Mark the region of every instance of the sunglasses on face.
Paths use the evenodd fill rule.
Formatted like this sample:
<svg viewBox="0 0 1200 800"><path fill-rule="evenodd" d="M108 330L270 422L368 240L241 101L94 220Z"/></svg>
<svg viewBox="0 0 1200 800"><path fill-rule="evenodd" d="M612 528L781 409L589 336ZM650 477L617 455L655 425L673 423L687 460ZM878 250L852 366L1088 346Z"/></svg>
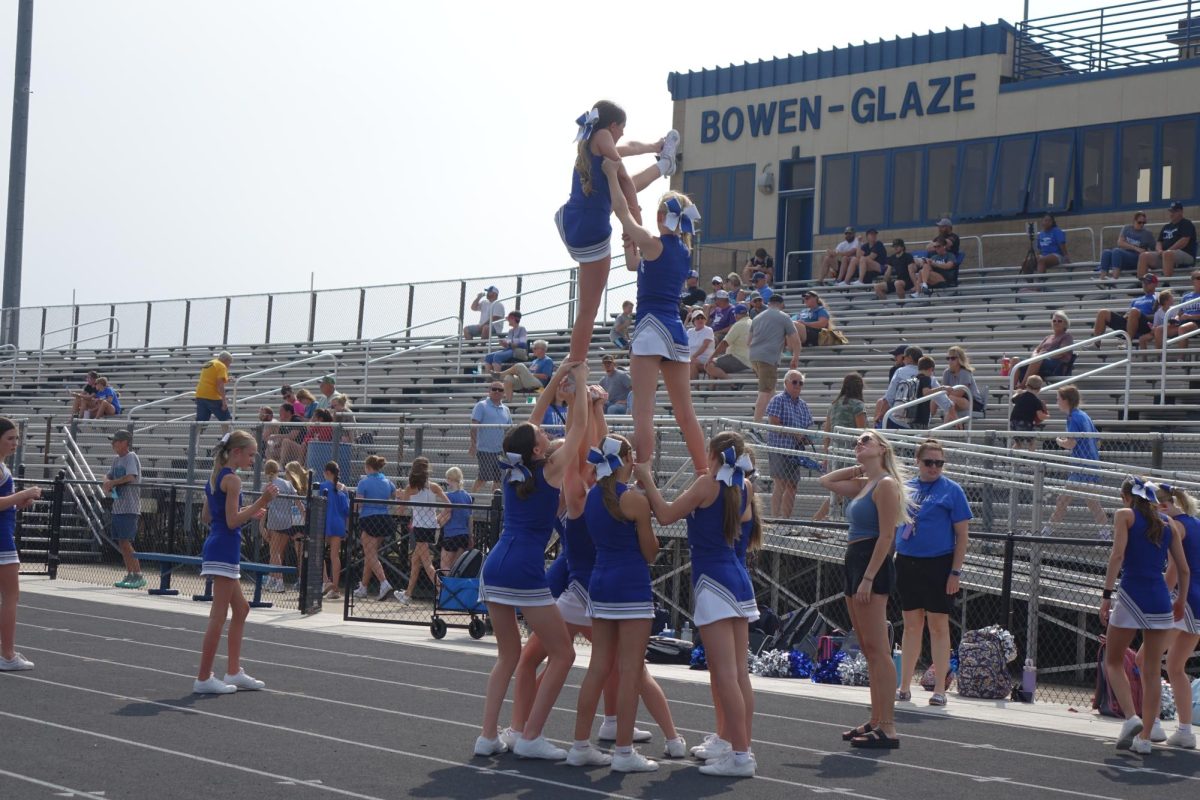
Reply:
<svg viewBox="0 0 1200 800"><path fill-rule="evenodd" d="M922 464L927 467L932 468L936 467L940 469L944 466L945 462L944 460L926 459L922 459Z"/></svg>
<svg viewBox="0 0 1200 800"><path fill-rule="evenodd" d="M789 385L803 386L803 382L798 380L788 380L787 383Z"/></svg>
<svg viewBox="0 0 1200 800"><path fill-rule="evenodd" d="M857 447L865 446L873 441L873 438L869 436L865 436L858 439L855 443Z"/></svg>
<svg viewBox="0 0 1200 800"><path fill-rule="evenodd" d="M959 357L955 355L948 355L946 360L953 360L957 361Z"/></svg>
<svg viewBox="0 0 1200 800"><path fill-rule="evenodd" d="M503 387L490 387L489 391L494 392L501 392L503 391Z"/></svg>

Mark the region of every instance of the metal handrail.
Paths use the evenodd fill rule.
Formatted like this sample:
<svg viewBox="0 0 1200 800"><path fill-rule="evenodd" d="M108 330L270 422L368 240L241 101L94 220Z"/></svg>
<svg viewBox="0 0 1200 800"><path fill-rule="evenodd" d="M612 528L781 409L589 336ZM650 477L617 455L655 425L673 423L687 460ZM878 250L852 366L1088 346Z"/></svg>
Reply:
<svg viewBox="0 0 1200 800"><path fill-rule="evenodd" d="M1124 393L1124 404L1128 405L1131 387L1132 342L1126 331L1114 330L1044 353L1033 355L1011 366L1009 376L1009 403L1011 404L1014 391L1017 371L1021 368L1057 355L1078 350L1085 346L1115 337L1124 337L1126 353L1125 358L1077 375L1070 376L1062 381L1045 386L1041 391L1054 390L1115 367L1124 365L1126 369Z"/></svg>
<svg viewBox="0 0 1200 800"><path fill-rule="evenodd" d="M926 403L930 403L939 397L950 397L944 388L930 394L889 407L888 411L884 415L882 424L884 429L895 412ZM965 419L969 433L973 430L971 413L969 412L962 418L956 418L927 429L916 429L926 431L940 430L958 425ZM910 427L904 430L912 430Z"/></svg>
<svg viewBox="0 0 1200 800"><path fill-rule="evenodd" d="M91 489L77 490L73 487L68 487L77 505L81 509L96 540L100 542L103 523L102 493L97 485L98 481L81 449L71 433L69 426L63 425L61 429L65 444L64 463L71 477L92 481Z"/></svg>
<svg viewBox="0 0 1200 800"><path fill-rule="evenodd" d="M452 321L457 325L457 335L459 339L457 371L461 370L461 357L462 347L461 343L462 321L459 317L452 315L446 317L379 335L367 340L363 343L364 355L362 390L364 397L369 390L369 365L373 363L370 354L373 343L395 337L423 327L427 327L441 322ZM408 348L398 352L407 352ZM444 337L443 341L450 337Z"/></svg>
<svg viewBox="0 0 1200 800"><path fill-rule="evenodd" d="M327 358L333 360L333 370L330 374L336 377L337 363L337 356L332 351L322 351L310 356L267 368L235 378L232 396L232 402L228 403L231 416L235 421L238 401L237 396L240 382L247 379L281 371L288 368L297 366L320 359Z"/></svg>
<svg viewBox="0 0 1200 800"><path fill-rule="evenodd" d="M17 363L19 359L19 350L15 344L8 343L0 344L0 351L11 349L13 353L12 357L4 360L0 361L0 365L10 362L12 366L11 370L10 389L15 385L16 377Z"/></svg>
<svg viewBox="0 0 1200 800"><path fill-rule="evenodd" d="M50 331L43 332L39 342L37 379L40 383L43 370L44 355L47 350L56 350L107 337L110 341L110 347L119 347L120 335L120 321L115 315L101 318L75 324ZM77 332L81 327L106 322L111 323L108 331L93 336L77 338L63 344L48 348L44 346L47 336L66 331L73 331Z"/></svg>
<svg viewBox="0 0 1200 800"><path fill-rule="evenodd" d="M440 344L444 344L453 341L457 341L456 372L461 373L463 335L460 329L459 333L444 337L440 339L425 342L379 356L364 362L364 372L362 392L365 403L368 390L369 368L371 364L377 363Z"/></svg>
<svg viewBox="0 0 1200 800"><path fill-rule="evenodd" d="M135 414L141 410L157 406L188 397L194 397L194 390L190 390L162 398L135 406L129 410L128 417L131 423Z"/></svg>
<svg viewBox="0 0 1200 800"><path fill-rule="evenodd" d="M1166 379L1167 357L1168 350L1171 344L1184 341L1200 333L1200 326L1197 329L1183 333L1171 338L1166 338L1165 333L1160 354L1160 389L1159 402L1160 406L1165 405L1166 399ZM1170 310L1181 309L1185 307L1200 306L1200 297L1177 305Z"/></svg>

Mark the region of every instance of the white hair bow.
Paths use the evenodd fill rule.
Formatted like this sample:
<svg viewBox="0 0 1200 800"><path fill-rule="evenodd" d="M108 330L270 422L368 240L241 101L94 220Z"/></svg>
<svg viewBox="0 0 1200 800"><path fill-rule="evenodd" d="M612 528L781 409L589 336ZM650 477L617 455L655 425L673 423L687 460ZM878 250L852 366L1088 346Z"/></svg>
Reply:
<svg viewBox="0 0 1200 800"><path fill-rule="evenodd" d="M517 453L507 452L498 457L499 466L508 472L506 480L511 483L519 483L524 481L531 477L532 473L528 467L524 464L522 456Z"/></svg>
<svg viewBox="0 0 1200 800"><path fill-rule="evenodd" d="M753 464L747 454L743 453L740 457L736 455L734 447L730 446L723 451L722 456L724 462L717 472L716 480L729 486L734 486L741 488L744 484L745 475L753 470Z"/></svg>
<svg viewBox="0 0 1200 800"><path fill-rule="evenodd" d="M599 113L597 108L592 108L591 110L581 115L577 118L576 122L579 127L575 140L576 143L588 140L590 137L596 122L599 120Z"/></svg>
<svg viewBox="0 0 1200 800"><path fill-rule="evenodd" d="M619 455L622 444L620 440L610 437L606 437L599 448L590 448L587 458L588 462L594 466L597 480L601 479L612 474L624 464Z"/></svg>
<svg viewBox="0 0 1200 800"><path fill-rule="evenodd" d="M1131 488L1131 492L1134 496L1142 498L1153 504L1157 503L1156 489L1154 485L1136 476L1131 476L1133 483Z"/></svg>
<svg viewBox="0 0 1200 800"><path fill-rule="evenodd" d="M664 226L673 231L680 231L691 234L695 232L696 224L700 222L701 215L696 205L690 205L683 207L677 197L673 197L666 201L667 212L664 218Z"/></svg>

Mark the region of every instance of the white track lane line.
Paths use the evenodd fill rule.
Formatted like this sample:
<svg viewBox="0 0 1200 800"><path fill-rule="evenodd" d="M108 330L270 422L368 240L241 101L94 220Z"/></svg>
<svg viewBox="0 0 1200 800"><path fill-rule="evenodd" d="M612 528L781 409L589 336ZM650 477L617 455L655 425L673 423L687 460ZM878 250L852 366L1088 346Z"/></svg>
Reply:
<svg viewBox="0 0 1200 800"><path fill-rule="evenodd" d="M207 712L190 707L186 708L141 698L131 698L99 690L35 678L24 673L12 673L20 678L107 696L160 706L190 713L197 713L246 724L259 725L299 734L338 741L344 744L381 750L489 772L501 772L525 779L562 786L604 796L625 797L578 786L522 775L512 771L481 768L472 764L441 759L360 742L352 742L318 733ZM430 723L451 725L477 729L477 724L434 717L308 695L268 689L264 692L314 701L357 708L416 719ZM192 676L137 664L130 664L107 659L21 645L24 650L78 659L86 662L99 663L184 678ZM877 797L844 789L833 790L828 787L766 776L755 776L755 779L810 790L816 793L834 793L866 800L884 800ZM699 761L663 759L659 763L677 767L700 767ZM482 699L484 695L457 693L461 696L469 696ZM563 713L574 710L555 708ZM1102 798L1102 800L1121 800L1118 798ZM875 763L882 763L872 759L866 759Z"/></svg>
<svg viewBox="0 0 1200 800"><path fill-rule="evenodd" d="M903 737L947 745L952 745L965 749L982 749L1019 756L1116 770L1121 772L1154 774L1178 780L1200 781L1200 776L1192 774L1172 773L1144 766L1118 765L1107 762L1082 761L1078 759L1037 752L1023 751L983 744L968 743L960 740L945 739L906 733ZM274 667L324 674L333 677L350 677L360 680L405 688L473 697L483 699L485 695L400 681L364 676L243 657L243 661ZM136 639L113 637L62 628L56 628L18 622L19 626L25 626L49 632L61 631L82 636L195 654L194 649L141 641ZM773 714L756 710L754 716L789 722L794 722L838 728L845 726L829 721ZM712 705L668 698L670 704L710 709ZM798 749L793 745L771 742L756 738L755 743L791 749ZM553 710L574 714L574 709L553 706ZM328 654L343 655L337 652L313 648L305 648ZM680 730L691 733L708 733L700 730L676 727ZM863 758L844 752L834 752L836 756ZM1108 739L1092 736L1086 736L1090 739L1107 743ZM1171 749L1172 753L1186 754L1193 751ZM488 672L476 670L475 674L486 677ZM578 685L564 684L568 687L578 689ZM812 750L823 755L826 751ZM506 698L505 703L510 705L510 701ZM36 652L36 648L26 648Z"/></svg>
<svg viewBox="0 0 1200 800"><path fill-rule="evenodd" d="M988 776L899 761L885 761L852 752L827 750L755 738L753 744L808 753L822 757L837 757L957 777L979 782L1003 782L1008 785L1073 796L1100 798L1102 800L1123 800L1118 798L1039 784L1026 783L1003 776ZM354 707L358 709L402 716L432 723L474 728L475 724L366 705L302 694L267 689L267 692L321 702ZM136 664L130 664L114 660L25 646L27 650L156 673L184 678L189 675ZM699 766L691 762L663 759L665 763L674 766ZM1074 763L1113 768L1113 764L1104 764L1063 758ZM459 691L455 695L483 699L483 695ZM1121 768L1128 772L1156 772L1145 768ZM1166 776L1199 780L1193 776L1158 773ZM164 645L149 645L174 651L185 649ZM700 733L701 731L677 726L678 730L690 733ZM408 687L413 685L379 679L371 679L386 683L396 683ZM554 710L571 713L571 709L554 706ZM94 634L82 634L96 638L109 638ZM806 788L814 788L806 784L797 784ZM774 781L792 782L773 778ZM275 664L280 667L288 667L283 664ZM121 639L123 643L133 641Z"/></svg>
<svg viewBox="0 0 1200 800"><path fill-rule="evenodd" d="M59 796L89 798L96 800L111 800L102 794L72 789L67 787L22 774L0 769L0 776L7 777L27 782L56 792Z"/></svg>

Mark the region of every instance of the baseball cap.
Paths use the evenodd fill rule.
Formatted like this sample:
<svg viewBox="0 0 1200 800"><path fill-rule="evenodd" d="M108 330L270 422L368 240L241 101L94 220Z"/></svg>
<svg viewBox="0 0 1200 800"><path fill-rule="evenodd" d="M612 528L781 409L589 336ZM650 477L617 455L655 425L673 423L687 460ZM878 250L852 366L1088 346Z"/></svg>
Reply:
<svg viewBox="0 0 1200 800"><path fill-rule="evenodd" d="M898 345L889 352L893 356L903 355L907 349L907 345Z"/></svg>
<svg viewBox="0 0 1200 800"><path fill-rule="evenodd" d="M768 303L777 303L775 304L783 305L785 301L783 295L779 293L773 293L768 299Z"/></svg>
<svg viewBox="0 0 1200 800"><path fill-rule="evenodd" d="M801 298L814 297L819 300L821 299L819 293L814 290L809 289L802 292L801 294Z"/></svg>
<svg viewBox="0 0 1200 800"><path fill-rule="evenodd" d="M710 282L713 284L722 284L724 279L719 276L713 276Z"/></svg>
<svg viewBox="0 0 1200 800"><path fill-rule="evenodd" d="M878 234L878 230L874 228L871 228L866 231L867 235L872 234Z"/></svg>
<svg viewBox="0 0 1200 800"><path fill-rule="evenodd" d="M762 299L761 293L754 291L748 294L747 298L747 302L751 302Z"/></svg>
<svg viewBox="0 0 1200 800"><path fill-rule="evenodd" d="M320 383L322 384L326 384L336 385L336 380L334 376L326 375L321 378Z"/></svg>
<svg viewBox="0 0 1200 800"><path fill-rule="evenodd" d="M614 362L615 361L614 357L610 354L604 354L601 359L602 363Z"/></svg>
<svg viewBox="0 0 1200 800"><path fill-rule="evenodd" d="M743 314L747 314L749 310L745 304L740 303L733 306L732 310L735 315Z"/></svg>
<svg viewBox="0 0 1200 800"><path fill-rule="evenodd" d="M699 278L699 273L695 270L691 270L690 272L689 270L688 278Z"/></svg>
<svg viewBox="0 0 1200 800"><path fill-rule="evenodd" d="M855 229L849 226L844 229L844 233L854 233Z"/></svg>
<svg viewBox="0 0 1200 800"><path fill-rule="evenodd" d="M1182 211L1184 207L1181 201L1173 201L1168 208L1169 211Z"/></svg>
<svg viewBox="0 0 1200 800"><path fill-rule="evenodd" d="M723 290L719 290L714 293L714 300L729 300L729 293Z"/></svg>
<svg viewBox="0 0 1200 800"><path fill-rule="evenodd" d="M110 441L119 441L132 442L133 436L131 432L127 430L118 430L108 437Z"/></svg>
<svg viewBox="0 0 1200 800"><path fill-rule="evenodd" d="M938 227L951 227L953 223L948 217L943 217L936 223Z"/></svg>
<svg viewBox="0 0 1200 800"><path fill-rule="evenodd" d="M892 241L892 247L906 247L904 240L900 238L897 238Z"/></svg>
<svg viewBox="0 0 1200 800"><path fill-rule="evenodd" d="M488 294L493 293L499 294L499 290L495 285L487 287L486 291L484 292Z"/></svg>
<svg viewBox="0 0 1200 800"><path fill-rule="evenodd" d="M1147 273L1141 277L1141 281L1144 283L1158 283L1158 278L1155 274L1151 273Z"/></svg>
<svg viewBox="0 0 1200 800"><path fill-rule="evenodd" d="M755 271L752 276L752 280L756 281L760 279L764 279L767 277L766 274L760 271Z"/></svg>

